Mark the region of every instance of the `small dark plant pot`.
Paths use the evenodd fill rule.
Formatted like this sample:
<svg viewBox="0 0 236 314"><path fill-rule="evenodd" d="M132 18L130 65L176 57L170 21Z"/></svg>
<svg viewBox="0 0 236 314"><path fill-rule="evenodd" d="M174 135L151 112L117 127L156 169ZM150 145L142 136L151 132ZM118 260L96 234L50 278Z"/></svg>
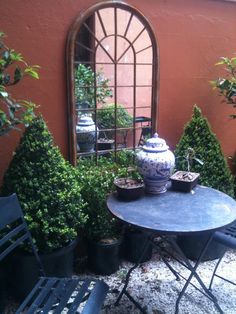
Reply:
<svg viewBox="0 0 236 314"><path fill-rule="evenodd" d="M129 261L134 263L138 262L140 258L142 253L143 253L143 257L140 261L140 263L145 262L151 259L152 255L152 244L150 240L146 248L144 254L143 249L149 235L138 230L131 230L127 229L125 233L124 243L125 245L125 258Z"/></svg>
<svg viewBox="0 0 236 314"><path fill-rule="evenodd" d="M122 241L121 239L113 239L108 242L97 242L89 240L88 240L87 244L88 256L88 266L89 270L97 274L104 275L109 275L115 272L119 269L121 259L120 258L120 253Z"/></svg>
<svg viewBox="0 0 236 314"><path fill-rule="evenodd" d="M98 149L99 150L109 150L114 148L114 140L111 139L101 138L97 141Z"/></svg>
<svg viewBox="0 0 236 314"><path fill-rule="evenodd" d="M183 171L177 171L177 172L173 174L170 178L172 185L172 189L175 190L185 192L189 192L197 185L200 174L198 173Z"/></svg>
<svg viewBox="0 0 236 314"><path fill-rule="evenodd" d="M201 235L192 235L194 236L188 235L178 236L176 241L183 252L187 258L194 261L198 258L205 244L208 239L210 234L208 232L207 234ZM223 256L227 249L223 244L221 244L213 239L206 251L203 257L202 261L208 261L212 260L217 259Z"/></svg>
<svg viewBox="0 0 236 314"><path fill-rule="evenodd" d="M144 184L141 180L137 180L130 178L118 178L114 180L114 184L116 188L118 195L119 198L123 200L128 201L134 200L142 196L144 192Z"/></svg>
<svg viewBox="0 0 236 314"><path fill-rule="evenodd" d="M21 252L17 252L9 259L9 288L9 292L16 300L22 301L29 293L37 282L40 275L39 270L38 264L34 256L26 253ZM74 255L74 250L77 244L77 239L65 247L54 251L52 253L39 255L43 265L46 275L46 276L59 277L71 277L73 273Z"/></svg>

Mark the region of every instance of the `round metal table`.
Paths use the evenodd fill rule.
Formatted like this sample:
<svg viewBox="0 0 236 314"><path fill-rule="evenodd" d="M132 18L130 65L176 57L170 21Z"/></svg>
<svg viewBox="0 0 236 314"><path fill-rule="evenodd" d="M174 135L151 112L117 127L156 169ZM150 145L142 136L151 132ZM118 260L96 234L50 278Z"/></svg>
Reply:
<svg viewBox="0 0 236 314"><path fill-rule="evenodd" d="M209 233L209 237L204 246L195 265L190 263L176 242L172 239L169 241L180 255L183 261L182 265L190 270L190 274L183 288L180 293L175 306L175 313L177 314L179 310L179 303L185 291L194 276L204 291L203 294L209 298L215 305L219 312L223 313L218 303L216 298L205 285L197 273L197 269L214 235L214 231L222 229L231 224L236 220L236 204L235 200L223 193L215 189L198 185L192 192L186 193L169 190L165 193L157 195L153 195L147 194L134 201L126 202L119 199L116 193L111 194L107 200L107 205L110 212L117 218L126 223L130 224L154 234L158 234L164 237L183 234L187 235ZM127 290L131 272L138 266L138 262L127 273L125 284L116 302L117 305L124 293L144 314L145 312L137 301L135 301ZM166 265L179 280L179 277L177 273L165 259L161 256ZM146 249L144 245L143 251Z"/></svg>
<svg viewBox="0 0 236 314"><path fill-rule="evenodd" d="M122 201L117 197L116 193L111 194L108 198L107 203L108 208L113 215L126 223L134 225L138 227L165 234L187 234L200 233L218 230L223 228L232 223L236 218L236 203L234 199L223 193L215 189L198 185L191 193L186 193L169 190L165 193L157 195L146 194L142 197L136 200L128 202Z"/></svg>

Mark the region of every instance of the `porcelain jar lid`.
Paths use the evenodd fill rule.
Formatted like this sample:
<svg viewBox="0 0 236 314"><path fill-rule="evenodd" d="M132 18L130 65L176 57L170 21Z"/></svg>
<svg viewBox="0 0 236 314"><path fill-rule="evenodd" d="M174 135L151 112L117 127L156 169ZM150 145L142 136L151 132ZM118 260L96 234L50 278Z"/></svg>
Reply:
<svg viewBox="0 0 236 314"><path fill-rule="evenodd" d="M153 137L147 140L144 146L143 145L143 149L144 151L153 152L162 152L168 150L169 146L166 145L166 141L164 139L160 138L159 138L157 133L155 133Z"/></svg>
<svg viewBox="0 0 236 314"><path fill-rule="evenodd" d="M94 122L91 117L83 115L80 117L80 119L78 123L79 126L87 126L94 125Z"/></svg>

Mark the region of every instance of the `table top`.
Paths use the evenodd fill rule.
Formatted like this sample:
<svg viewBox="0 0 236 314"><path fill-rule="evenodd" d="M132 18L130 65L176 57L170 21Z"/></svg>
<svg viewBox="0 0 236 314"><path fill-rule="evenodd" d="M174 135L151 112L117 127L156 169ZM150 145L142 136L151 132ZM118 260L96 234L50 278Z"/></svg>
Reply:
<svg viewBox="0 0 236 314"><path fill-rule="evenodd" d="M146 194L138 199L133 201L123 201L118 198L116 193L112 193L107 200L107 205L110 212L116 217L126 223L142 228L162 234L187 234L208 232L221 229L229 225L236 220L236 201L227 195L215 189L198 185L192 192L186 193L170 190L165 193L157 195Z"/></svg>

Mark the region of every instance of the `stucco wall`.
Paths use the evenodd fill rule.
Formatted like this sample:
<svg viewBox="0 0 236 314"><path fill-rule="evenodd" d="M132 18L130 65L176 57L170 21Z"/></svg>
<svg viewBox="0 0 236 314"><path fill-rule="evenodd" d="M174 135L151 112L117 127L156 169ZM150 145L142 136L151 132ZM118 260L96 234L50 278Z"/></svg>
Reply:
<svg viewBox="0 0 236 314"><path fill-rule="evenodd" d="M221 103L221 99L212 90L208 82L218 76L220 69L214 66L220 56L232 56L236 49L235 45L236 31L236 21L235 17L236 3L219 0L127 0L126 2L134 6L146 16L154 28L158 41L160 52L160 81L158 131L161 137L164 137L172 149L180 137L184 125L190 118L193 104L197 103L208 118L221 143L225 155L233 154L235 150L236 121L229 120L228 115L231 111L231 107ZM39 110L43 115L57 143L66 158L68 150L66 76L65 49L67 36L70 26L81 11L100 1L87 0L1 0L0 4L1 20L1 30L8 34L7 44L23 54L29 63L41 65L39 81L27 79L15 89L15 95L20 98L31 99L40 105ZM0 178L1 178L11 158L15 146L19 139L19 135L15 132L6 137L0 137Z"/></svg>

